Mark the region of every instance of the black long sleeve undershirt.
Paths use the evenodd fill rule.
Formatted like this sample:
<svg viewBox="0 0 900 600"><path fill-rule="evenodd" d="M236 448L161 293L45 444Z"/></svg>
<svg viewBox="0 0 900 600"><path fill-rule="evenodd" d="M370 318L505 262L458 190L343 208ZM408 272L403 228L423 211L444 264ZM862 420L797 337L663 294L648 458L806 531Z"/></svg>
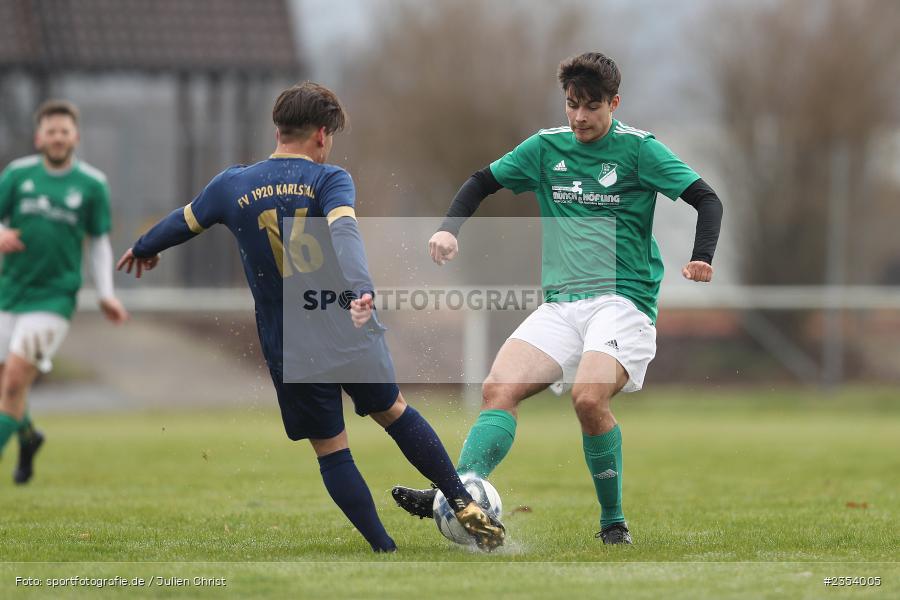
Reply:
<svg viewBox="0 0 900 600"><path fill-rule="evenodd" d="M488 166L481 170L474 173L460 188L451 203L447 215L438 231L447 231L457 236L460 228L465 221L474 214L482 201L488 196L500 190L503 186L496 180Z"/></svg>
<svg viewBox="0 0 900 600"><path fill-rule="evenodd" d="M711 264L719 236L723 211L722 203L710 186L701 178L694 182L681 194L681 198L696 209L698 214L691 261L701 261Z"/></svg>

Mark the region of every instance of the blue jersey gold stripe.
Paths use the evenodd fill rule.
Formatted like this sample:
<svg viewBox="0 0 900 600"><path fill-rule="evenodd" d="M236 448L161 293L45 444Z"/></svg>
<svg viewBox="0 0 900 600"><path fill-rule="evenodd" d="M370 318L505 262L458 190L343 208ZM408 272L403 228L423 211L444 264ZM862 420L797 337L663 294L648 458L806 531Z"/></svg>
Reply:
<svg viewBox="0 0 900 600"><path fill-rule="evenodd" d="M189 204L184 207L184 217L187 224L191 232L198 234L204 231L204 229L199 223L194 213L190 204Z"/></svg>
<svg viewBox="0 0 900 600"><path fill-rule="evenodd" d="M354 208L350 206L340 206L331 210L326 217L328 225L330 225L339 218L346 217L350 217L356 220Z"/></svg>

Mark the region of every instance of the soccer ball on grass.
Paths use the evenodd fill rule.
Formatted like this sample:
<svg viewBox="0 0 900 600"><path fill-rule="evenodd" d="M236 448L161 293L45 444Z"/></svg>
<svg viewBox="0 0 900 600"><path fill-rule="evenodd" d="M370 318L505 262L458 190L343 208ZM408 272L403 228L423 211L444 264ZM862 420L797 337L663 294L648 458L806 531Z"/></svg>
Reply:
<svg viewBox="0 0 900 600"><path fill-rule="evenodd" d="M438 491L433 503L433 515L438 528L442 535L453 542L463 545L473 545L475 541L472 537L457 520L453 510L442 492ZM502 502L496 489L487 481L478 477L473 473L461 475L461 480L473 499L477 503L487 512L491 514L499 520L502 515Z"/></svg>

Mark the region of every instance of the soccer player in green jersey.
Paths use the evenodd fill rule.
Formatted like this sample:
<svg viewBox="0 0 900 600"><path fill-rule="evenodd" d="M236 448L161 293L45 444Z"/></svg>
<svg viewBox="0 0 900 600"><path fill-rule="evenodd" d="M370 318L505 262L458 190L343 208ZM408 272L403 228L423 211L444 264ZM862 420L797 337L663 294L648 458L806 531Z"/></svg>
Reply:
<svg viewBox="0 0 900 600"><path fill-rule="evenodd" d="M562 62L558 75L565 97L568 126L541 130L465 182L455 197L442 226L429 242L430 257L439 265L453 259L458 253L457 235L464 220L472 215L485 197L505 187L516 193L531 191L537 195L542 217L542 284L545 302L517 328L500 350L483 385L483 409L465 441L457 469L487 478L507 454L514 441L518 403L549 387L559 395L571 387L574 408L581 425L584 455L601 509L599 538L606 544L633 543L622 509L622 434L610 406L615 394L641 390L648 364L656 353L657 299L664 268L652 228L657 192L675 201L680 197L698 211L694 251L681 274L690 281L710 282L713 272L711 264L719 233L723 207L711 187L650 133L627 125L612 117L619 104L620 71L612 60L601 53L587 53ZM416 516L429 516L434 492L397 486L391 492L400 506Z"/></svg>
<svg viewBox="0 0 900 600"><path fill-rule="evenodd" d="M20 447L19 461L14 473L14 481L19 484L27 482L33 474L33 458L45 439L33 426L26 407L27 393L38 373L51 371L53 357L67 333L81 283L82 244L86 235L90 238L90 260L101 309L109 320L119 324L127 319L128 314L113 292L113 254L108 235L110 228L109 194L105 176L95 168L75 158L74 153L79 141L77 108L71 102L52 100L41 105L36 114L35 146L40 153L13 161L0 174L0 254L4 255L0 281L0 451L17 431Z"/></svg>

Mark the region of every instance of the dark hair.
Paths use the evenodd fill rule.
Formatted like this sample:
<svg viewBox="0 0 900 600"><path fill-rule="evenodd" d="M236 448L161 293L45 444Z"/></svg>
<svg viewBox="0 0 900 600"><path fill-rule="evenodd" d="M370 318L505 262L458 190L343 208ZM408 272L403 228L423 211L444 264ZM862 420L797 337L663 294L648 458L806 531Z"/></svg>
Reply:
<svg viewBox="0 0 900 600"><path fill-rule="evenodd" d="M610 101L617 94L621 79L620 71L612 59L599 52L589 52L567 59L559 65L558 78L564 92L571 93L577 100L600 101Z"/></svg>
<svg viewBox="0 0 900 600"><path fill-rule="evenodd" d="M77 126L79 119L79 110L73 103L65 100L53 99L44 102L40 105L34 115L35 126L39 126L42 120L47 117L54 115L66 115L72 118L72 119Z"/></svg>
<svg viewBox="0 0 900 600"><path fill-rule="evenodd" d="M329 135L338 132L345 128L346 116L343 108L335 93L323 86L307 81L295 85L281 93L276 100L272 112L273 121L282 136L292 137L311 133L315 129L323 127Z"/></svg>

